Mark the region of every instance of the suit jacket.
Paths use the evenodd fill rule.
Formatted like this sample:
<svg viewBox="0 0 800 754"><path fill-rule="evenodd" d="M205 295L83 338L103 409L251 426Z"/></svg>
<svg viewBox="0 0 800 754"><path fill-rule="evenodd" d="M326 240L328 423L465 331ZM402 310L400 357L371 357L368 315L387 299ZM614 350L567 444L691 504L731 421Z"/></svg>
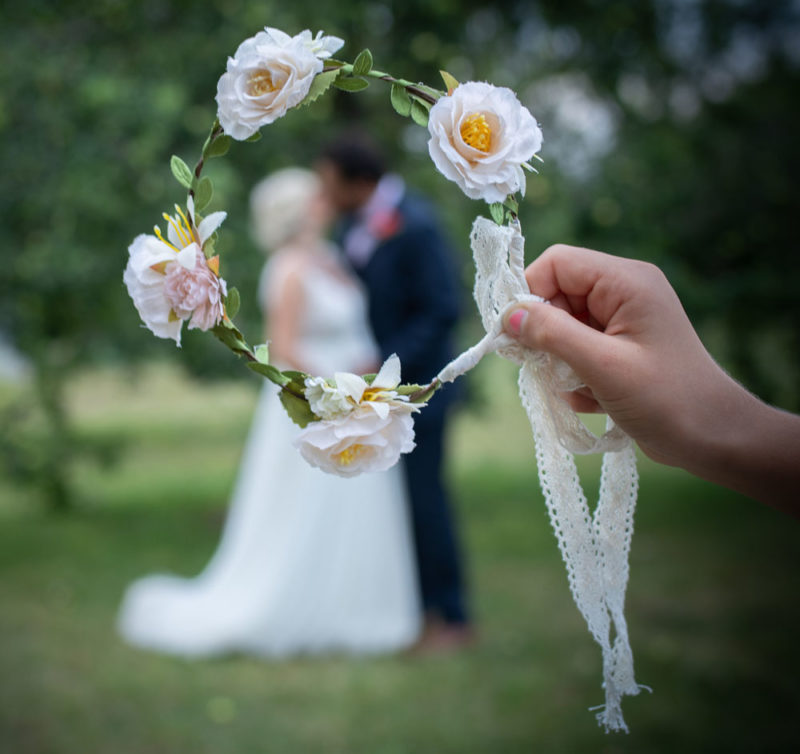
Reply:
<svg viewBox="0 0 800 754"><path fill-rule="evenodd" d="M354 269L366 286L370 324L384 360L394 352L401 360L403 382L428 383L453 356L452 333L459 314L459 287L446 241L428 204L420 198L406 194L390 216L383 219L383 228L379 228L381 240L365 266Z"/></svg>

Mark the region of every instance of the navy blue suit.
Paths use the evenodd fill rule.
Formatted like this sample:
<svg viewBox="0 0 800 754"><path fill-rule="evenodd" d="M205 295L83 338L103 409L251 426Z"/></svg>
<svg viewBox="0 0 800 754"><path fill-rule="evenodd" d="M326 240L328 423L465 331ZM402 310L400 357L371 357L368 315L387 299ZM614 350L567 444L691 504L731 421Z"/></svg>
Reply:
<svg viewBox="0 0 800 754"><path fill-rule="evenodd" d="M395 210L395 223L364 266L355 270L367 288L370 324L384 360L394 352L401 359L403 382L427 384L453 356L452 334L459 312L459 289L445 240L428 204L417 197L406 195ZM403 458L411 506L411 515L423 608L450 623L465 623L468 619L464 591L460 551L451 509L442 477L443 435L447 411L456 396L454 385L438 390L426 408L415 416L416 450Z"/></svg>

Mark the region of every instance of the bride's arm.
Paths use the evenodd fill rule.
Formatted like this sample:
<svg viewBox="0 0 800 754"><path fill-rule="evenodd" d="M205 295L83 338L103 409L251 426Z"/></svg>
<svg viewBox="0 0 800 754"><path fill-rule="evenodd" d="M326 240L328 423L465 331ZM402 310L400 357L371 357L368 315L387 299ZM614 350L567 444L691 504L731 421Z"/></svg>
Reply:
<svg viewBox="0 0 800 754"><path fill-rule="evenodd" d="M304 365L299 361L296 346L300 333L300 325L303 319L306 303L302 278L304 265L288 260L283 260L283 269L276 271L275 280L270 284L266 310L265 329L266 337L270 344L270 360L303 372Z"/></svg>

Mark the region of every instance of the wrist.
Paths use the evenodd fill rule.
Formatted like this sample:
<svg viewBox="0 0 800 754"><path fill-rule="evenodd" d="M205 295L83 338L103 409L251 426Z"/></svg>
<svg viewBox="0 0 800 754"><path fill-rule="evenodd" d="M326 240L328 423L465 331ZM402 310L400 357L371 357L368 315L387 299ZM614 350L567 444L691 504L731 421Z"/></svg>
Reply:
<svg viewBox="0 0 800 754"><path fill-rule="evenodd" d="M751 427L760 424L760 415L763 403L730 379L724 390L716 390L697 403L702 407L693 418L692 427L694 442L690 438L687 444L688 451L684 467L693 474L726 486L731 486L733 477L738 474L743 465L749 465L752 446Z"/></svg>
<svg viewBox="0 0 800 754"><path fill-rule="evenodd" d="M688 442L686 462L681 465L688 471L700 477L776 507L798 514L797 491L800 480L800 418L787 413L766 404L728 377L729 383L724 390L720 390L705 404L706 408L696 419L695 427L696 443Z"/></svg>

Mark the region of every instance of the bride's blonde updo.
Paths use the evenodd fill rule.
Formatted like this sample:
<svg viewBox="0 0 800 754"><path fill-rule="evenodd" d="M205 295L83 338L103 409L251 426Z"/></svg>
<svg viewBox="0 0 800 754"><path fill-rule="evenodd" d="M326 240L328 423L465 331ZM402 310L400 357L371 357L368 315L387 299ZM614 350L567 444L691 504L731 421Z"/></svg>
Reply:
<svg viewBox="0 0 800 754"><path fill-rule="evenodd" d="M277 171L260 182L253 188L250 197L252 231L254 239L261 249L266 252L275 251L294 239L304 229L308 216L308 211L313 199L319 195L320 189L319 179L313 171L297 167L292 167Z"/></svg>

